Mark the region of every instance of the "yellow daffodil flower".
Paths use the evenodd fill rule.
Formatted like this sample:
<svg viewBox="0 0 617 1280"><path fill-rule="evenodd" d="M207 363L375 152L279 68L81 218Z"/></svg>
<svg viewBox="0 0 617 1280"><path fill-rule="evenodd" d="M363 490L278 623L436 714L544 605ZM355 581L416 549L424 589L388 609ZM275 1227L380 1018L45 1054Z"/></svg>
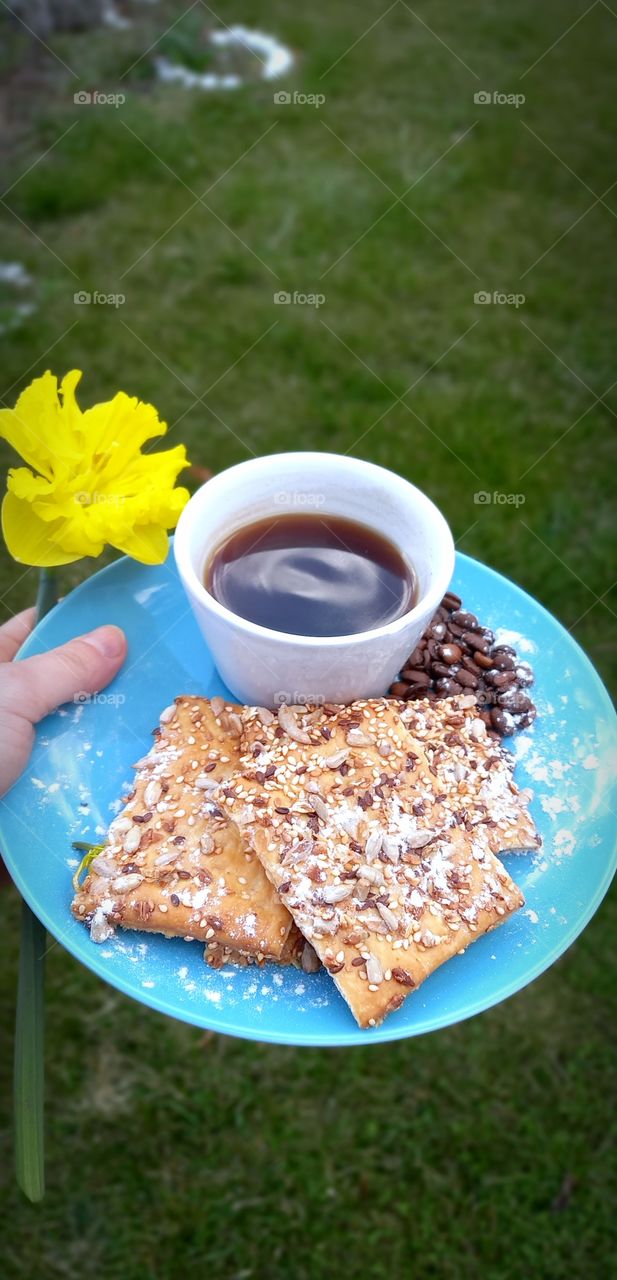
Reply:
<svg viewBox="0 0 617 1280"><path fill-rule="evenodd" d="M60 382L49 371L34 380L20 395L14 408L0 410L0 437L4 437L29 465L9 470L6 494L2 504L2 529L9 552L18 562L34 566L49 567L70 563L84 556L99 556L107 543L146 564L163 563L168 551L167 530L174 528L189 495L187 489L174 487L179 472L189 465L184 445L160 452L140 452L146 441L167 431L155 408L121 392L83 412L75 400L75 390L82 373L73 369Z"/></svg>

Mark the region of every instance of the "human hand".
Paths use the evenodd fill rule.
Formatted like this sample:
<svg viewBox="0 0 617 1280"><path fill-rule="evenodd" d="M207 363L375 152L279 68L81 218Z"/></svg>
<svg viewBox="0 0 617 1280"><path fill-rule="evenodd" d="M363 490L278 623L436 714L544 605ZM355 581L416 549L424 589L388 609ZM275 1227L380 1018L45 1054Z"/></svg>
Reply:
<svg viewBox="0 0 617 1280"><path fill-rule="evenodd" d="M117 626L105 625L46 653L13 662L15 654L32 629L35 619L35 609L28 609L0 627L0 796L7 792L20 775L28 762L34 739L34 724L79 692L95 693L108 684L118 671L126 655L127 645L124 633Z"/></svg>

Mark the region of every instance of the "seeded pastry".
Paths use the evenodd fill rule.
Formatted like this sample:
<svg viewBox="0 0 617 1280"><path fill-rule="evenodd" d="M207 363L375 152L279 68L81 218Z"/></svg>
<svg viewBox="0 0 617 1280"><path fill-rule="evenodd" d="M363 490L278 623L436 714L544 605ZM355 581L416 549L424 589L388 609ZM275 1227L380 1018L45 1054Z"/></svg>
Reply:
<svg viewBox="0 0 617 1280"><path fill-rule="evenodd" d="M418 725L414 737L403 721L400 703L385 699L357 702L348 707L280 708L277 717L262 708L242 708L243 750L239 770L226 789L224 803L231 816L242 823L245 834L311 948L324 963L362 1028L375 1026L444 961L501 922L524 903L522 895L488 845L484 809L478 809L473 786L458 791L452 804L430 756L439 740L421 742ZM473 709L463 704L457 709L472 720ZM472 736L468 764L479 744Z"/></svg>
<svg viewBox="0 0 617 1280"><path fill-rule="evenodd" d="M528 809L531 792L519 789L513 781L513 759L500 744L489 737L486 726L477 714L476 695L469 694L437 701L420 700L398 703L402 720L423 752L446 810L456 823L484 840L493 853L518 852L539 847L541 842Z"/></svg>
<svg viewBox="0 0 617 1280"><path fill-rule="evenodd" d="M222 700L182 697L162 712L151 751L136 766L135 789L122 812L112 821L105 849L92 861L85 883L77 890L72 906L73 915L90 924L92 939L102 942L114 932L114 926L216 942L222 953L237 951L252 959L289 960L297 945L297 933L290 916L240 832L220 806L222 790L239 762L241 723L237 707Z"/></svg>

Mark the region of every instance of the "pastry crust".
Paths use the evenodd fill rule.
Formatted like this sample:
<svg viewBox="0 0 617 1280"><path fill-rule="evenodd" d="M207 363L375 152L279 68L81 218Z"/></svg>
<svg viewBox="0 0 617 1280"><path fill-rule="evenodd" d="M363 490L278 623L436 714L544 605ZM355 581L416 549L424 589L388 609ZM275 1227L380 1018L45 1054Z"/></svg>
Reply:
<svg viewBox="0 0 617 1280"><path fill-rule="evenodd" d="M528 809L531 793L516 786L513 779L513 758L501 744L488 736L486 725L477 714L477 702L472 693L433 702L426 700L399 703L401 719L424 752L440 793L446 793L447 806L456 816L457 823L484 840L493 853L518 852L537 848L542 844Z"/></svg>
<svg viewBox="0 0 617 1280"><path fill-rule="evenodd" d="M454 790L447 775L451 757L434 759L450 714L463 719L463 748L450 743L450 752L464 751L469 773L475 775L497 752L475 715L475 701L465 697L442 704L425 703L410 732L402 703L387 699L357 702L348 707L280 708L277 720L257 708L242 708L243 749L238 772L226 789L225 804L230 815L242 824L248 840L302 932L318 954L362 1027L375 1026L437 967L476 938L502 922L525 900L490 847L515 835L519 844L526 799L508 788L507 813L499 809L502 781L491 801L494 818L487 819L487 806L476 783L460 777Z"/></svg>
<svg viewBox="0 0 617 1280"><path fill-rule="evenodd" d="M271 958L287 963L294 949L290 941L292 919L239 830L220 806L220 792L239 765L241 723L237 707L220 699L180 697L162 713L153 748L136 766L135 790L110 827L107 844L72 902L73 915L91 924L91 934L97 941L109 936L115 926L210 942L257 960Z"/></svg>

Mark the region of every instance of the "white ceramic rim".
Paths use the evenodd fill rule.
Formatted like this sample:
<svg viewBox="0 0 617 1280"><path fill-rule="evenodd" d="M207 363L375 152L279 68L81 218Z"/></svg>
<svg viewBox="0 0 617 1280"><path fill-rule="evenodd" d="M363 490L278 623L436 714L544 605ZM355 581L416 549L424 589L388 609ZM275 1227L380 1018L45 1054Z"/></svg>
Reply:
<svg viewBox="0 0 617 1280"><path fill-rule="evenodd" d="M174 538L174 552L180 575L196 598L215 615L249 635L266 638L275 643L293 643L306 648L327 648L364 643L368 640L395 637L417 618L428 612L434 613L448 587L454 570L455 548L451 530L440 510L424 492L399 475L377 464L344 455L313 451L297 451L265 455L236 464L215 475L196 490L180 515ZM208 592L195 568L189 543L201 505L196 500L216 486L227 483L240 469L266 473L274 460L320 463L326 466L334 459L342 461L353 470L369 473L386 488L396 487L407 492L405 496L424 512L436 529L436 537L443 541L443 559L448 571L435 585L413 608L390 623L376 629L331 637L304 636L268 628L235 614ZM395 539L391 539L400 551Z"/></svg>

